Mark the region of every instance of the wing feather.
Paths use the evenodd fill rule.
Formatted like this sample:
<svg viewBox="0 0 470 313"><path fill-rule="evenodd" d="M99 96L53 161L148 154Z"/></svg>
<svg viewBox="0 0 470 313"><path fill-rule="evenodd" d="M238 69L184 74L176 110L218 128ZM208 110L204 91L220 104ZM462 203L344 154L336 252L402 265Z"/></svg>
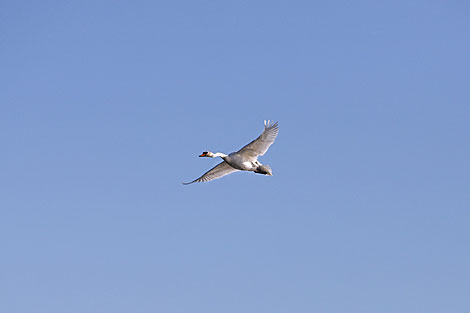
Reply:
<svg viewBox="0 0 470 313"><path fill-rule="evenodd" d="M195 180L191 182L185 183L182 184L186 185L191 184L195 182L205 182L213 180L219 178L237 171L239 171L227 163L228 162L223 161Z"/></svg>
<svg viewBox="0 0 470 313"><path fill-rule="evenodd" d="M269 148L274 142L278 134L279 129L278 122L272 123L269 121L265 121L265 128L262 134L257 138L248 144L241 148L238 152L249 155L253 157L263 156Z"/></svg>

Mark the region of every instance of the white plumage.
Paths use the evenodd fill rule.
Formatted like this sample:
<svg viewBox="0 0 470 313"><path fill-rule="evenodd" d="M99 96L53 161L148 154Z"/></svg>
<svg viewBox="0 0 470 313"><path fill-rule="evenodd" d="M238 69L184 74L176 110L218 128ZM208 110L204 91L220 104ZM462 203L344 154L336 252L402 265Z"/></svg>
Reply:
<svg viewBox="0 0 470 313"><path fill-rule="evenodd" d="M200 177L193 181L188 183L182 183L186 185L196 182L205 182L222 177L237 171L251 171L262 174L272 176L272 171L269 165L263 165L257 160L258 156L264 155L272 144L273 144L278 134L279 129L277 121L274 123L264 120L264 132L257 138L237 151L227 155L219 152L215 153L209 151L201 153L200 157L221 157L224 161L220 163Z"/></svg>

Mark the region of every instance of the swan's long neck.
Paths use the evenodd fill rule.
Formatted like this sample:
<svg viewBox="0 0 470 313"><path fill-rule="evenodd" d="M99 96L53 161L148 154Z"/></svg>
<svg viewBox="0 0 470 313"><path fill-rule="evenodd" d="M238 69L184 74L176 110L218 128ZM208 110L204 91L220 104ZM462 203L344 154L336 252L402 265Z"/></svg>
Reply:
<svg viewBox="0 0 470 313"><path fill-rule="evenodd" d="M226 157L227 157L227 155L223 153L217 152L218 153L214 153L212 157L214 158L219 157L223 158Z"/></svg>

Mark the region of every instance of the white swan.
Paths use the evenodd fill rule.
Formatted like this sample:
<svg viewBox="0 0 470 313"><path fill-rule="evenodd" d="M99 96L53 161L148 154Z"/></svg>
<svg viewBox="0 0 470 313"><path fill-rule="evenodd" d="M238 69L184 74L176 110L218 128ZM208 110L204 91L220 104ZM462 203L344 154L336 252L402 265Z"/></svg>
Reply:
<svg viewBox="0 0 470 313"><path fill-rule="evenodd" d="M224 161L220 163L200 177L193 181L188 183L182 183L186 185L196 182L205 182L222 177L237 171L251 171L262 174L272 176L272 171L269 165L263 165L257 160L258 156L264 155L268 149L274 142L278 134L278 122L272 123L269 121L264 121L264 131L260 136L236 152L231 153L228 155L219 152L215 153L208 151L202 153L199 157L209 157L213 158L217 157L221 157Z"/></svg>

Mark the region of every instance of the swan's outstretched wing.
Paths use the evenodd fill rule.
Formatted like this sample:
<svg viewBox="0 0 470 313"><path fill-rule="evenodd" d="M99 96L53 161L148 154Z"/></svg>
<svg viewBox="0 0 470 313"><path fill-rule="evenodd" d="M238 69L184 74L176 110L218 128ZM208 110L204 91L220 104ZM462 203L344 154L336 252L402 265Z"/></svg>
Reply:
<svg viewBox="0 0 470 313"><path fill-rule="evenodd" d="M262 134L257 138L239 150L238 152L244 154L248 155L255 158L261 155L264 155L268 149L274 142L278 134L279 129L278 122L272 123L269 121L264 121L265 128Z"/></svg>
<svg viewBox="0 0 470 313"><path fill-rule="evenodd" d="M232 173L238 171L238 170L234 168L230 165L227 162L223 161L197 179L191 182L187 183L182 183L185 185L190 184L196 182L206 182L215 179L220 178L224 176Z"/></svg>

